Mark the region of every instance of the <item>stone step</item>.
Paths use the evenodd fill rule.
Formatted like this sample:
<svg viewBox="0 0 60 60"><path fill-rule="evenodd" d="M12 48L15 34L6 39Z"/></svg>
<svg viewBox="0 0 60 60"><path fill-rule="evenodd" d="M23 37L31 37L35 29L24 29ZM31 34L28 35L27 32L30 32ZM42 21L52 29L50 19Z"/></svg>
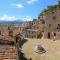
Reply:
<svg viewBox="0 0 60 60"><path fill-rule="evenodd" d="M15 46L11 46L5 45L7 46L3 45L0 45L0 60L17 60L17 50Z"/></svg>

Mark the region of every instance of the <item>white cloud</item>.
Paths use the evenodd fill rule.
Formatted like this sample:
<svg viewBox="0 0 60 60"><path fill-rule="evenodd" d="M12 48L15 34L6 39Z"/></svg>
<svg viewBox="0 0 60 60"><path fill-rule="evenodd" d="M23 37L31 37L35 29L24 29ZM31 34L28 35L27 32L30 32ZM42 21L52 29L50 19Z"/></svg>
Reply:
<svg viewBox="0 0 60 60"><path fill-rule="evenodd" d="M14 16L8 16L7 14L3 14L5 15L0 16L0 21L13 21L19 18L16 17Z"/></svg>
<svg viewBox="0 0 60 60"><path fill-rule="evenodd" d="M19 4L13 4L15 3L11 4L11 6L16 6L18 8L23 8L24 6L23 5L18 3Z"/></svg>
<svg viewBox="0 0 60 60"><path fill-rule="evenodd" d="M21 18L23 21L32 21L33 20L31 16L25 16Z"/></svg>
<svg viewBox="0 0 60 60"><path fill-rule="evenodd" d="M30 4L34 2L40 1L38 0L27 0L27 3Z"/></svg>
<svg viewBox="0 0 60 60"><path fill-rule="evenodd" d="M31 16L24 16L18 17L14 16L10 16L6 14L2 14L4 15L0 16L0 21L12 21L19 20L28 21L32 21L33 20Z"/></svg>
<svg viewBox="0 0 60 60"><path fill-rule="evenodd" d="M18 8L22 8L25 7L21 4L16 4L16 7Z"/></svg>

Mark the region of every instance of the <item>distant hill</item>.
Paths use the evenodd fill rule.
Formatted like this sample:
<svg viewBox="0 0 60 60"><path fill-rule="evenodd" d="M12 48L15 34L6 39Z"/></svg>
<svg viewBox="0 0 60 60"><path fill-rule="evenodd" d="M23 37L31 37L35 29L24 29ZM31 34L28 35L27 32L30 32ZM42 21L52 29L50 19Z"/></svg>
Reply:
<svg viewBox="0 0 60 60"><path fill-rule="evenodd" d="M21 24L25 21L20 20L10 21L1 21L0 19L0 24L5 24L12 25L17 24Z"/></svg>

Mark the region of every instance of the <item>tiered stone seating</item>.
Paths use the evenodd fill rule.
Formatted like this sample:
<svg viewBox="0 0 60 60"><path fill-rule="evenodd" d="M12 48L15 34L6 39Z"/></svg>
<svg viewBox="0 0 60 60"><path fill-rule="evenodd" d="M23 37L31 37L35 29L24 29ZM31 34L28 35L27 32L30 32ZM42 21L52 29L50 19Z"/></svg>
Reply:
<svg viewBox="0 0 60 60"><path fill-rule="evenodd" d="M18 60L17 57L18 59L17 55L17 51L15 46L5 45L0 45L0 60Z"/></svg>

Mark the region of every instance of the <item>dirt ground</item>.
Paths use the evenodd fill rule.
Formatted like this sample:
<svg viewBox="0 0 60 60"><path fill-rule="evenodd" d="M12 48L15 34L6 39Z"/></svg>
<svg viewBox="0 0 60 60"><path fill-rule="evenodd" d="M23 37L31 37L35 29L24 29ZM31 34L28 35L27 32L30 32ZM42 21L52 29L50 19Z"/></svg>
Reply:
<svg viewBox="0 0 60 60"><path fill-rule="evenodd" d="M33 39L27 38L28 41L23 45L23 52L24 52L26 57L29 58L30 58L31 56L32 60L60 60L60 40L52 41L54 40L44 39ZM39 44L41 44L41 46L43 46L45 48L46 52L47 53L39 54L34 51L35 46Z"/></svg>

